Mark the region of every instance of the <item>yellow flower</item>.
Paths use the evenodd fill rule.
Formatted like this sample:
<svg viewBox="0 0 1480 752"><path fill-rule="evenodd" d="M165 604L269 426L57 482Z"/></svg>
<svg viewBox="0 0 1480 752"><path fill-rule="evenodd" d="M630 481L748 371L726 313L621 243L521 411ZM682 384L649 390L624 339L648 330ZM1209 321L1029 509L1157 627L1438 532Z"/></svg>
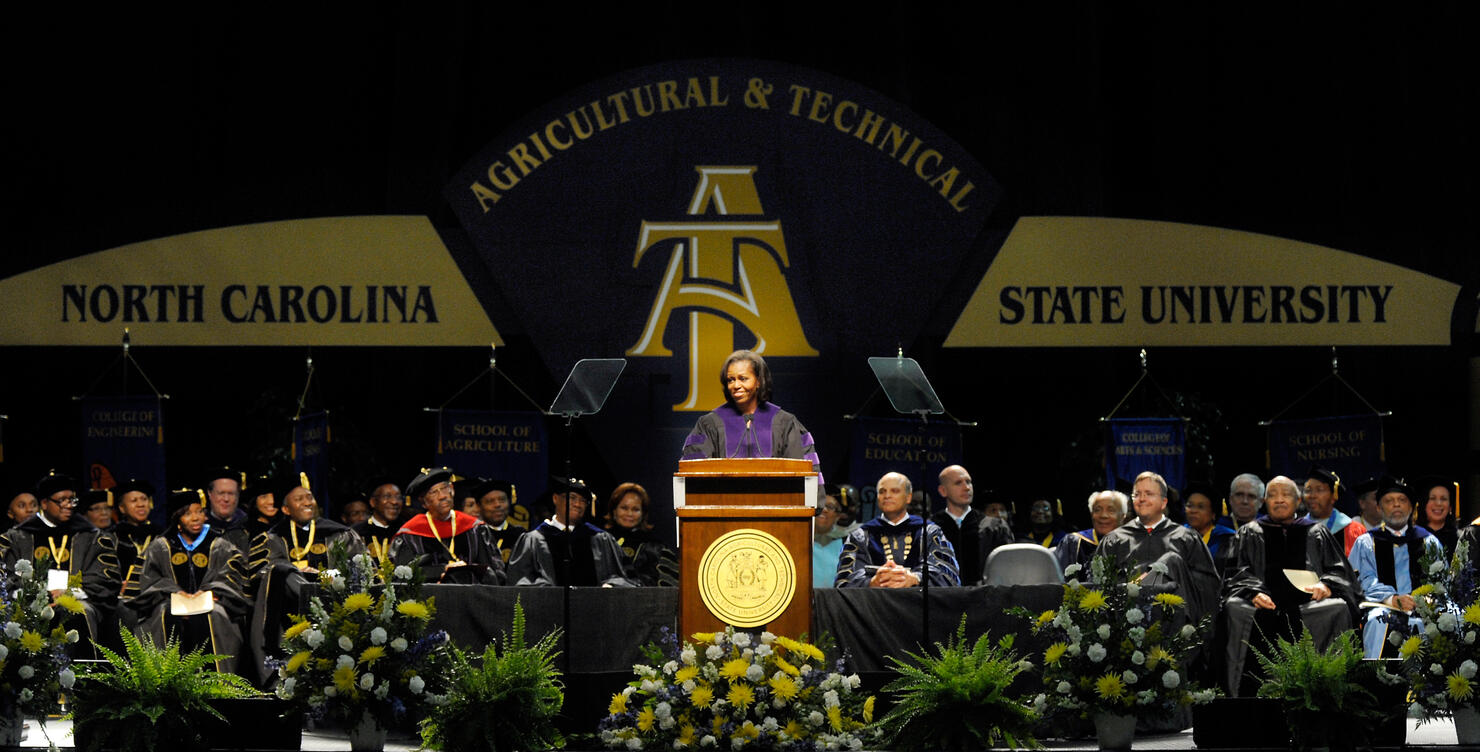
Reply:
<svg viewBox="0 0 1480 752"><path fill-rule="evenodd" d="M872 723L876 698L874 695L870 695L865 701L862 712L864 723Z"/></svg>
<svg viewBox="0 0 1480 752"><path fill-rule="evenodd" d="M613 695L608 708L609 714L615 715L625 713L627 709L627 695L619 691Z"/></svg>
<svg viewBox="0 0 1480 752"><path fill-rule="evenodd" d="M1470 624L1476 625L1480 625L1480 602L1476 602L1467 607L1463 614L1464 621Z"/></svg>
<svg viewBox="0 0 1480 752"><path fill-rule="evenodd" d="M789 676L783 675L772 677L768 682L774 695L778 698L784 700L789 700L796 696L798 689L796 682Z"/></svg>
<svg viewBox="0 0 1480 752"><path fill-rule="evenodd" d="M357 686L358 677L353 667L349 666L345 666L335 670L332 676L334 684L339 692L352 694Z"/></svg>
<svg viewBox="0 0 1480 752"><path fill-rule="evenodd" d="M754 725L752 721L746 720L740 727L736 729L733 736L749 740L753 740L758 737L760 732L759 728Z"/></svg>
<svg viewBox="0 0 1480 752"><path fill-rule="evenodd" d="M750 662L741 658L736 658L725 662L719 670L720 675L727 679L734 680L741 678L745 676L750 666Z"/></svg>
<svg viewBox="0 0 1480 752"><path fill-rule="evenodd" d="M726 720L726 716L717 713L712 720L711 728L714 736L719 737L723 737L723 731Z"/></svg>
<svg viewBox="0 0 1480 752"><path fill-rule="evenodd" d="M1422 646L1422 638L1416 635L1410 637L1402 643L1399 649L1399 654L1400 658L1406 659L1419 652Z"/></svg>
<svg viewBox="0 0 1480 752"><path fill-rule="evenodd" d="M421 620L427 620L430 616L430 612L426 605L412 600L407 600L398 604L396 609L398 613L413 618Z"/></svg>
<svg viewBox="0 0 1480 752"><path fill-rule="evenodd" d="M66 593L57 596L54 602L59 607L74 614L78 614L83 613L84 607L80 600Z"/></svg>
<svg viewBox="0 0 1480 752"><path fill-rule="evenodd" d="M1164 607L1171 608L1181 607L1186 603L1183 597L1173 593L1158 593L1153 599L1155 603Z"/></svg>
<svg viewBox="0 0 1480 752"><path fill-rule="evenodd" d="M1086 611L1097 611L1107 605L1106 599L1101 591L1097 590L1087 590L1083 596L1079 604L1080 609Z"/></svg>
<svg viewBox="0 0 1480 752"><path fill-rule="evenodd" d="M1051 622L1056 616L1056 611L1052 610L1048 610L1040 614L1037 619L1036 626L1037 628L1041 628Z"/></svg>
<svg viewBox="0 0 1480 752"><path fill-rule="evenodd" d="M805 727L799 722L793 719L787 722L782 731L786 738L791 739L801 740L806 738L806 734Z"/></svg>
<svg viewBox="0 0 1480 752"><path fill-rule="evenodd" d="M1067 650L1067 645L1061 642L1052 644L1045 652L1044 657L1045 664L1055 664L1060 660Z"/></svg>
<svg viewBox="0 0 1480 752"><path fill-rule="evenodd" d="M778 636L774 642L789 652L794 652L800 650L800 643L790 638L782 636Z"/></svg>
<svg viewBox="0 0 1480 752"><path fill-rule="evenodd" d="M832 729L836 732L842 731L842 720L840 706L834 705L827 708L827 719Z"/></svg>
<svg viewBox="0 0 1480 752"><path fill-rule="evenodd" d="M695 707L702 708L708 708L711 704L713 697L713 690L707 686L700 686L695 688L690 697L692 703Z"/></svg>
<svg viewBox="0 0 1480 752"><path fill-rule="evenodd" d="M737 682L731 686L726 698L734 707L744 710L754 703L755 698L754 693L750 686L742 682Z"/></svg>
<svg viewBox="0 0 1480 752"><path fill-rule="evenodd" d="M798 650L808 657L815 661L821 662L826 658L820 649L813 645L808 643L798 643Z"/></svg>
<svg viewBox="0 0 1480 752"><path fill-rule="evenodd" d="M682 683L694 678L698 675L699 670L697 666L685 666L677 671L674 678L676 683Z"/></svg>
<svg viewBox="0 0 1480 752"><path fill-rule="evenodd" d="M773 654L773 660L777 668L792 676L800 676L800 670L779 656Z"/></svg>
<svg viewBox="0 0 1480 752"><path fill-rule="evenodd" d="M691 724L686 723L680 729L679 737L677 741L686 747L694 745L696 733L695 727Z"/></svg>
<svg viewBox="0 0 1480 752"><path fill-rule="evenodd" d="M1412 591L1410 595L1415 599L1429 595L1433 593L1435 588L1432 584L1424 584Z"/></svg>
<svg viewBox="0 0 1480 752"><path fill-rule="evenodd" d="M654 709L645 707L638 713L636 723L639 730L643 732L648 732L652 730L656 719Z"/></svg>
<svg viewBox="0 0 1480 752"><path fill-rule="evenodd" d="M363 611L368 610L374 606L374 598L367 593L359 592L349 595L343 602L344 608L348 611Z"/></svg>
<svg viewBox="0 0 1480 752"><path fill-rule="evenodd" d="M310 657L311 653L308 651L301 651L290 657L285 666L286 673L294 673L301 669Z"/></svg>
<svg viewBox="0 0 1480 752"><path fill-rule="evenodd" d="M311 623L305 619L296 623L285 631L282 638L286 640L296 637L311 628Z"/></svg>
<svg viewBox="0 0 1480 752"><path fill-rule="evenodd" d="M713 644L715 633L694 633L690 638L697 643L706 644Z"/></svg>
<svg viewBox="0 0 1480 752"><path fill-rule="evenodd" d="M315 660L316 667L320 670L326 670L334 664L329 659L325 658L320 658Z"/></svg>
<svg viewBox="0 0 1480 752"><path fill-rule="evenodd" d="M1123 696L1125 690L1124 685L1120 677L1116 675L1107 673L1098 679L1095 684L1096 690L1100 697L1107 699L1117 699Z"/></svg>
<svg viewBox="0 0 1480 752"><path fill-rule="evenodd" d="M1171 661L1172 655L1159 645L1152 648L1147 657L1147 665L1148 669L1154 669L1156 666L1164 661Z"/></svg>
<svg viewBox="0 0 1480 752"><path fill-rule="evenodd" d="M40 652L44 647L44 639L39 633L32 631L24 631L19 639L20 647L27 652L32 653Z"/></svg>
<svg viewBox="0 0 1480 752"><path fill-rule="evenodd" d="M370 646L365 649L359 657L359 663L372 665L385 655L385 648L381 646Z"/></svg>
<svg viewBox="0 0 1480 752"><path fill-rule="evenodd" d="M1448 694L1452 699L1461 701L1469 699L1473 694L1473 688L1470 681L1457 673L1447 676L1448 688Z"/></svg>

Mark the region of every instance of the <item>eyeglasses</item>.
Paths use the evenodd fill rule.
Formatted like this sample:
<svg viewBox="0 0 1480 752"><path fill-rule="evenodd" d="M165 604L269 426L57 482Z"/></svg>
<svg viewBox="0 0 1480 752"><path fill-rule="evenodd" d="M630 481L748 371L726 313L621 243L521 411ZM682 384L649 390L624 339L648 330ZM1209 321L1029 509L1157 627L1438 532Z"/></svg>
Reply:
<svg viewBox="0 0 1480 752"><path fill-rule="evenodd" d="M60 506L67 507L76 507L79 502L79 498L77 495L73 495L60 499L49 497L46 499L49 501Z"/></svg>
<svg viewBox="0 0 1480 752"><path fill-rule="evenodd" d="M405 497L403 494L395 493L397 494L375 494L370 498L377 500L392 500L403 501Z"/></svg>

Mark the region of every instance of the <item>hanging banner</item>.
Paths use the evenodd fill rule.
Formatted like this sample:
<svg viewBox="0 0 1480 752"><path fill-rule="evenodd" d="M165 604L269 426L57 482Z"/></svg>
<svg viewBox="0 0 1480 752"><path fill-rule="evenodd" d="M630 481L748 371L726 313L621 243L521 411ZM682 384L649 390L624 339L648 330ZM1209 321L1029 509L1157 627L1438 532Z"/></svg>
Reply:
<svg viewBox="0 0 1480 752"><path fill-rule="evenodd" d="M90 489L108 489L131 478L147 480L157 489L167 489L162 415L160 398L152 396L87 397L81 401L82 448L84 465L84 480Z"/></svg>
<svg viewBox="0 0 1480 752"><path fill-rule="evenodd" d="M1186 436L1184 420L1178 418L1129 418L1107 420L1107 436L1105 453L1107 488L1131 489L1137 475L1148 470L1160 474L1171 488L1179 489L1185 486L1185 458Z"/></svg>
<svg viewBox="0 0 1480 752"><path fill-rule="evenodd" d="M467 410L440 410L438 420L436 463L452 468L458 475L494 478L515 484L517 502L510 514L510 522L530 528L530 509L537 495L542 494L549 484L547 435L543 415L534 412ZM600 489L592 489L596 496L596 508L588 512L588 519L599 516L597 511L606 501Z"/></svg>
<svg viewBox="0 0 1480 752"><path fill-rule="evenodd" d="M307 475L311 489L320 507L321 514L329 516L331 502L329 492L330 469L329 458L329 445L331 441L331 431L328 411L322 411L299 416L294 420L293 429L292 456L295 472Z"/></svg>
<svg viewBox="0 0 1480 752"><path fill-rule="evenodd" d="M938 504L942 503L933 492L941 470L950 465L962 463L962 445L960 429L954 423L940 422L927 423L918 419L858 418L853 428L849 477L863 486L860 491L867 503L874 498L876 481L888 472L899 472L909 478L916 489L925 491L926 499Z"/></svg>
<svg viewBox="0 0 1480 752"><path fill-rule="evenodd" d="M1356 496L1345 492L1364 480L1381 475L1385 470L1382 419L1377 414L1274 421L1268 426L1268 469L1272 475L1285 475L1300 483L1307 477L1312 467L1318 466L1333 472L1342 480L1342 492L1338 494L1337 507L1347 514L1357 514Z"/></svg>

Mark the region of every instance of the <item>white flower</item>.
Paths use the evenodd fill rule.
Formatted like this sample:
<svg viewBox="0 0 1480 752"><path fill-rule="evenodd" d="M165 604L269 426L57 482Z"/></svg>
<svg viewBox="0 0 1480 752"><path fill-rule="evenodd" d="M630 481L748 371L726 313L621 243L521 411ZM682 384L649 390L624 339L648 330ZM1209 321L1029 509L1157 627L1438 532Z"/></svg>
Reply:
<svg viewBox="0 0 1480 752"><path fill-rule="evenodd" d="M671 705L667 702L659 702L654 709L655 717L661 719L671 717Z"/></svg>
<svg viewBox="0 0 1480 752"><path fill-rule="evenodd" d="M1109 639L1111 631L1109 624L1102 624L1096 631L1101 640Z"/></svg>
<svg viewBox="0 0 1480 752"><path fill-rule="evenodd" d="M22 665L18 670L18 674L21 679L28 680L34 676L35 672L33 667L29 665Z"/></svg>
<svg viewBox="0 0 1480 752"><path fill-rule="evenodd" d="M690 679L685 681L680 685L685 693L692 693L697 685L694 680Z"/></svg>
<svg viewBox="0 0 1480 752"><path fill-rule="evenodd" d="M380 627L376 627L371 630L370 638L373 645L383 645L388 638L388 634L384 628Z"/></svg>
<svg viewBox="0 0 1480 752"><path fill-rule="evenodd" d="M63 668L58 675L59 684L64 689L69 689L74 685L76 677L74 672L69 668Z"/></svg>
<svg viewBox="0 0 1480 752"><path fill-rule="evenodd" d="M311 629L304 634L305 643L311 650L316 649L323 644L325 637L323 633L317 629Z"/></svg>
<svg viewBox="0 0 1480 752"><path fill-rule="evenodd" d="M324 696L331 698L337 696L337 690L335 686L329 685L324 688L323 691Z"/></svg>
<svg viewBox="0 0 1480 752"><path fill-rule="evenodd" d="M33 574L34 570L30 561L26 559L19 559L14 566L14 571L17 576L24 578L28 578Z"/></svg>
<svg viewBox="0 0 1480 752"><path fill-rule="evenodd" d="M1063 573L1065 577L1071 577L1077 575L1083 568L1079 563L1073 563L1066 567Z"/></svg>
<svg viewBox="0 0 1480 752"><path fill-rule="evenodd" d="M1195 634L1196 630L1194 626L1190 624L1183 626L1181 633L1181 637L1185 639L1190 638Z"/></svg>
<svg viewBox="0 0 1480 752"><path fill-rule="evenodd" d="M686 644L680 653L680 660L687 665L693 665L696 661L697 655L695 649L690 645Z"/></svg>
<svg viewBox="0 0 1480 752"><path fill-rule="evenodd" d="M1053 619L1052 623L1058 627L1067 629L1073 626L1067 610L1060 610Z"/></svg>
<svg viewBox="0 0 1480 752"><path fill-rule="evenodd" d="M388 682L381 682L375 689L373 694L378 699L384 700L388 695L390 691L390 686Z"/></svg>
<svg viewBox="0 0 1480 752"><path fill-rule="evenodd" d="M1474 644L1476 640L1477 636L1477 632L1472 630L1473 631L1467 631L1464 636L1464 640L1466 644Z"/></svg>
<svg viewBox="0 0 1480 752"><path fill-rule="evenodd" d="M0 661L5 660L8 656L8 648L4 645L0 643Z"/></svg>
<svg viewBox="0 0 1480 752"><path fill-rule="evenodd" d="M715 737L712 735L705 735L700 740L700 746L709 747L716 746L717 742Z"/></svg>
<svg viewBox="0 0 1480 752"><path fill-rule="evenodd" d="M1126 591L1128 596L1132 598L1138 597L1141 589L1141 586L1137 583L1132 582L1126 584Z"/></svg>
<svg viewBox="0 0 1480 752"><path fill-rule="evenodd" d="M390 647L397 652L401 652L407 649L408 643L406 639L402 637L397 637L390 641Z"/></svg>
<svg viewBox="0 0 1480 752"><path fill-rule="evenodd" d="M839 698L838 693L834 690L829 690L824 693L824 707L834 707L839 705Z"/></svg>
<svg viewBox="0 0 1480 752"><path fill-rule="evenodd" d="M711 641L717 646L723 646L727 636L725 632L715 632Z"/></svg>
<svg viewBox="0 0 1480 752"><path fill-rule="evenodd" d="M338 574L337 572L330 572L328 577L330 586L333 590L342 592L346 586L346 579Z"/></svg>
<svg viewBox="0 0 1480 752"><path fill-rule="evenodd" d="M361 553L355 557L355 562L363 569L371 569L375 567L374 559L368 554Z"/></svg>
<svg viewBox="0 0 1480 752"><path fill-rule="evenodd" d="M780 728L779 723L775 717L771 716L765 716L761 725L764 730L774 733Z"/></svg>
<svg viewBox="0 0 1480 752"><path fill-rule="evenodd" d="M759 664L751 664L746 671L746 678L753 682L760 682L764 677L764 670Z"/></svg>
<svg viewBox="0 0 1480 752"><path fill-rule="evenodd" d="M1125 616L1128 623L1133 624L1137 624L1141 622L1144 617L1144 613L1139 609L1133 607L1126 612Z"/></svg>
<svg viewBox="0 0 1480 752"><path fill-rule="evenodd" d="M396 566L393 571L393 578L400 580L410 580L413 574L411 568L408 566L400 565L402 566Z"/></svg>
<svg viewBox="0 0 1480 752"><path fill-rule="evenodd" d="M1447 612L1440 615L1437 620L1437 625L1440 630L1444 632L1454 632L1457 628L1458 619L1454 613Z"/></svg>
<svg viewBox="0 0 1480 752"><path fill-rule="evenodd" d="M1404 640L1403 636L1397 632L1391 632L1388 637L1389 643L1396 646L1401 644Z"/></svg>
<svg viewBox="0 0 1480 752"><path fill-rule="evenodd" d="M1137 650L1131 655L1131 662L1136 665L1142 665L1145 663L1146 657L1141 651Z"/></svg>
<svg viewBox="0 0 1480 752"><path fill-rule="evenodd" d="M52 620L55 614L53 609L49 604L41 610L40 615L43 620L48 621Z"/></svg>
<svg viewBox="0 0 1480 752"><path fill-rule="evenodd" d="M1139 677L1133 671L1127 670L1122 673L1122 679L1126 685L1134 685Z"/></svg>
<svg viewBox="0 0 1480 752"><path fill-rule="evenodd" d="M336 661L336 669L352 668L356 663L355 659L348 655L341 654Z"/></svg>
<svg viewBox="0 0 1480 752"><path fill-rule="evenodd" d="M1158 561L1150 566L1150 570L1162 575L1167 575L1169 571L1168 567L1163 563Z"/></svg>
<svg viewBox="0 0 1480 752"><path fill-rule="evenodd" d="M419 694L425 689L425 681L420 675L414 675L407 682L408 689L414 694Z"/></svg>
<svg viewBox="0 0 1480 752"><path fill-rule="evenodd" d="M1458 672L1460 676L1466 679L1473 679L1477 673L1477 664L1472 660L1465 660L1458 668Z"/></svg>
<svg viewBox="0 0 1480 752"><path fill-rule="evenodd" d="M295 677L290 677L283 680L279 688L279 696L285 698L290 698L293 694L297 680Z"/></svg>
<svg viewBox="0 0 1480 752"><path fill-rule="evenodd" d="M641 691L648 693L654 693L660 685L656 684L652 679L643 679L640 687Z"/></svg>
<svg viewBox="0 0 1480 752"><path fill-rule="evenodd" d="M759 658L763 659L771 655L773 651L769 645L762 644L764 645L757 646L754 650L754 655Z"/></svg>
<svg viewBox="0 0 1480 752"><path fill-rule="evenodd" d="M80 635L76 629L70 629L65 634L65 638L68 643L77 643L80 639ZM1 661L4 657L0 657Z"/></svg>
<svg viewBox="0 0 1480 752"><path fill-rule="evenodd" d="M751 642L751 638L749 634L745 632L737 632L734 636L733 643L736 647L743 648L750 646Z"/></svg>
<svg viewBox="0 0 1480 752"><path fill-rule="evenodd" d="M718 660L723 654L723 650L717 645L712 645L708 647L707 646L705 654L707 659L712 660Z"/></svg>
<svg viewBox="0 0 1480 752"><path fill-rule="evenodd" d="M1077 642L1069 644L1066 649L1066 653L1072 657L1076 657L1080 654L1081 650L1080 644Z"/></svg>
<svg viewBox="0 0 1480 752"><path fill-rule="evenodd" d="M360 688L367 691L371 689L374 685L375 676L372 672L367 672L361 676L359 683Z"/></svg>
<svg viewBox="0 0 1480 752"><path fill-rule="evenodd" d="M22 702L28 702L34 697L32 690L28 688L23 688L18 695L18 699Z"/></svg>
<svg viewBox="0 0 1480 752"><path fill-rule="evenodd" d="M1089 659L1095 663L1099 663L1106 657L1107 653L1106 649L1099 643L1094 643L1087 649L1086 654Z"/></svg>
<svg viewBox="0 0 1480 752"><path fill-rule="evenodd" d="M1176 689L1181 683L1181 676L1176 670L1167 670L1162 676L1162 682L1163 686L1169 689Z"/></svg>
<svg viewBox="0 0 1480 752"><path fill-rule="evenodd" d="M1138 645L1144 640L1146 629L1139 627L1133 627L1128 630L1128 636Z"/></svg>
<svg viewBox="0 0 1480 752"><path fill-rule="evenodd" d="M626 740L626 747L630 750L640 750L642 747L642 740L637 737L631 737Z"/></svg>
<svg viewBox="0 0 1480 752"><path fill-rule="evenodd" d="M767 631L763 631L760 636L761 642L765 645L771 645L776 639L776 635Z"/></svg>
<svg viewBox="0 0 1480 752"><path fill-rule="evenodd" d="M1446 566L1446 562L1442 559L1433 561L1429 567L1429 574L1436 574L1444 570Z"/></svg>
<svg viewBox="0 0 1480 752"><path fill-rule="evenodd" d="M1033 699L1032 705L1035 712L1040 714L1044 713L1047 708L1047 698L1045 694L1039 692Z"/></svg>
<svg viewBox="0 0 1480 752"><path fill-rule="evenodd" d="M855 690L859 688L861 684L861 678L856 674L851 674L846 678L846 682L849 688Z"/></svg>
<svg viewBox="0 0 1480 752"><path fill-rule="evenodd" d="M1071 643L1078 643L1082 638L1082 631L1076 626L1071 624L1065 628L1066 636Z"/></svg>
<svg viewBox="0 0 1480 752"><path fill-rule="evenodd" d="M348 651L353 649L354 645L353 641L347 635L341 635L338 639L337 643L340 649L343 650Z"/></svg>
<svg viewBox="0 0 1480 752"><path fill-rule="evenodd" d="M1444 671L1442 666L1437 663L1433 663L1429 668L1430 672L1435 675L1443 675Z"/></svg>
<svg viewBox="0 0 1480 752"><path fill-rule="evenodd" d="M822 713L814 710L809 715L807 718L807 722L809 725L814 727L819 726L823 723L824 717Z"/></svg>

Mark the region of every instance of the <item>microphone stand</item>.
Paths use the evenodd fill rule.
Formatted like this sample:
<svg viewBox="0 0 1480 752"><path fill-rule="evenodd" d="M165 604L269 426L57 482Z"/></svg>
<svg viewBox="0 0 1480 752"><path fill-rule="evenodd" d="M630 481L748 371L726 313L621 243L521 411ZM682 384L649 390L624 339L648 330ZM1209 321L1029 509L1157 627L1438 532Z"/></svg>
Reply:
<svg viewBox="0 0 1480 752"><path fill-rule="evenodd" d="M921 572L922 614L922 639L920 644L922 649L928 649L929 643L929 598L930 592L928 544L928 537L926 527L929 523L928 517L922 521L922 525L920 530L922 563Z"/></svg>

